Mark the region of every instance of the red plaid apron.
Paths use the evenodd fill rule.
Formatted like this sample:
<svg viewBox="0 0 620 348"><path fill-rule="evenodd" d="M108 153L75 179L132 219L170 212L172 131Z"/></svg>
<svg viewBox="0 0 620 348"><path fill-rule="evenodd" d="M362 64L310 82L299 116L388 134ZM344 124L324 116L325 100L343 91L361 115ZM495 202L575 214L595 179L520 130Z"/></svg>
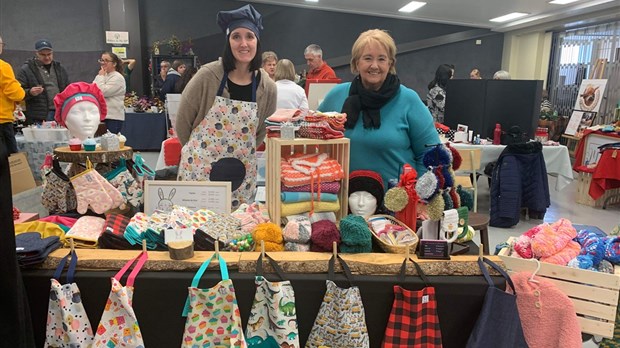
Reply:
<svg viewBox="0 0 620 348"><path fill-rule="evenodd" d="M414 265L420 277L426 286L418 291L413 291L405 289L399 285L394 285L394 293L395 297L392 309L386 329L382 346L383 348L402 347L442 347L441 333L437 311L437 302L435 298L435 291L434 287L430 286L427 278L418 264L411 259L409 259ZM399 276L399 283L403 285L405 278L407 259L403 261Z"/></svg>

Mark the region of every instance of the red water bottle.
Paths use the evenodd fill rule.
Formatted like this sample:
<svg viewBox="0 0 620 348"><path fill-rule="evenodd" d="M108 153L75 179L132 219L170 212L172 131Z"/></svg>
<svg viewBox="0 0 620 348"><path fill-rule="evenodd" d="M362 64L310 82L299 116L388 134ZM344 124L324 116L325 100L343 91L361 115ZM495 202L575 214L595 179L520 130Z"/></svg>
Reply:
<svg viewBox="0 0 620 348"><path fill-rule="evenodd" d="M501 130L501 126L498 122L495 127L493 139L493 145L500 145L501 141L501 135L502 131Z"/></svg>

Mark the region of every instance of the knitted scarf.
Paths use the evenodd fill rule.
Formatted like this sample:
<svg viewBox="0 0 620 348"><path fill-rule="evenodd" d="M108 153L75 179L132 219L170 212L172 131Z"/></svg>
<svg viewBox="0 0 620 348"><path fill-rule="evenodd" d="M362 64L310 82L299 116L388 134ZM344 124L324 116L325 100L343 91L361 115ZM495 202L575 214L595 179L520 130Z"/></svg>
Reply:
<svg viewBox="0 0 620 348"><path fill-rule="evenodd" d="M360 76L356 76L351 85L348 98L344 102L342 112L347 114L347 120L345 124L345 128L350 129L354 128L361 112L363 111L363 120L364 128L373 128L378 129L381 125L381 118L380 109L393 98L399 89L400 83L399 78L393 74L388 74L384 82L378 91L373 91L365 89L362 84Z"/></svg>

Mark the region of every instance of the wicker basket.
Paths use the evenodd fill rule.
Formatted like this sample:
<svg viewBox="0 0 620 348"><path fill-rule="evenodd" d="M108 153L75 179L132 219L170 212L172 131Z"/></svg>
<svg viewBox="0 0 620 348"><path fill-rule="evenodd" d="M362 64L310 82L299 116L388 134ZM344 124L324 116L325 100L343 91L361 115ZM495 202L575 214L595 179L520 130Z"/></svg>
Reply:
<svg viewBox="0 0 620 348"><path fill-rule="evenodd" d="M372 234L373 238L385 252L389 253L406 254L406 248L410 248L409 249L410 254L414 254L416 250L419 240L415 232L405 224L397 219L389 215L377 214L369 217L367 221ZM375 218L380 218L378 217L388 219L392 223L400 226L405 228L412 233L413 236L415 236L415 240L413 243L405 245L395 245L386 243L377 236L370 223L369 220Z"/></svg>

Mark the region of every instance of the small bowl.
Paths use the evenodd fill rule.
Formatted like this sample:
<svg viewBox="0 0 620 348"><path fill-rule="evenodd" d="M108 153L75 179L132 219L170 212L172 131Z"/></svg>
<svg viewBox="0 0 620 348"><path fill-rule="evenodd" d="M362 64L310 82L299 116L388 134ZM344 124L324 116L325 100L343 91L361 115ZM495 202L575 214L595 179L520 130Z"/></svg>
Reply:
<svg viewBox="0 0 620 348"><path fill-rule="evenodd" d="M92 144L94 145L82 145L84 146L84 150L87 151L95 151L96 149L96 144Z"/></svg>
<svg viewBox="0 0 620 348"><path fill-rule="evenodd" d="M69 145L71 151L81 151L82 149L82 145L80 144L72 144L74 145Z"/></svg>

